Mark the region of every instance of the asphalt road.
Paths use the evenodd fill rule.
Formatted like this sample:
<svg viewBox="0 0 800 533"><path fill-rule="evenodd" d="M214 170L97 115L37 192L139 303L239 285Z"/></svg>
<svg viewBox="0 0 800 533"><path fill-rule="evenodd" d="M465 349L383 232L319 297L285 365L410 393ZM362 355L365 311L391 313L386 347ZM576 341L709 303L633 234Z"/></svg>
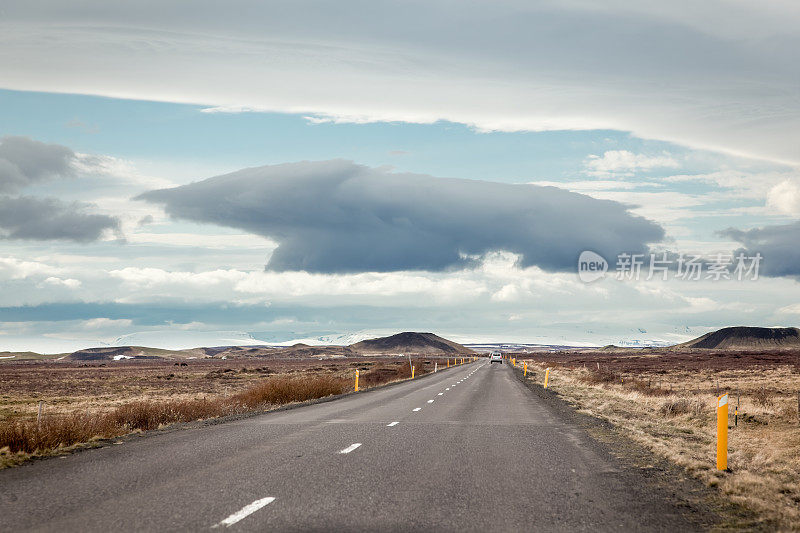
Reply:
<svg viewBox="0 0 800 533"><path fill-rule="evenodd" d="M484 360L390 387L360 393L332 401L211 426L160 433L97 449L0 471L0 528L4 531L196 531L210 528L255 531L517 531L521 530L566 531L686 531L694 528L681 515L686 511L640 480L579 428L564 421L515 378L507 365L490 364Z"/></svg>

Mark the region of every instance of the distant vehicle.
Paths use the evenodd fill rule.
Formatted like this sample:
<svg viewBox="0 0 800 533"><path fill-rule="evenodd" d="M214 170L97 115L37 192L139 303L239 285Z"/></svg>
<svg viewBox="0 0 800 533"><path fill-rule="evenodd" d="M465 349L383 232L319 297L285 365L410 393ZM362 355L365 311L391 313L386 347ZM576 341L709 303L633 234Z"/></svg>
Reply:
<svg viewBox="0 0 800 533"><path fill-rule="evenodd" d="M502 364L503 360L502 353L497 351L495 351L490 353L490 363L498 362Z"/></svg>

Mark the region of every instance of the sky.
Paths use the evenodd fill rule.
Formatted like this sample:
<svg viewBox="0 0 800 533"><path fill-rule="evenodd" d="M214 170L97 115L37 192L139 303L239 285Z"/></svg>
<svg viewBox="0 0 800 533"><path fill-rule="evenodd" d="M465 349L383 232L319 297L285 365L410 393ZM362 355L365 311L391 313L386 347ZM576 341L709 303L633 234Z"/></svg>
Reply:
<svg viewBox="0 0 800 533"><path fill-rule="evenodd" d="M790 1L760 5L732 0L698 3L481 1L371 2L191 2L85 2L11 1L0 6L0 351L31 350L52 353L108 344L140 344L177 347L234 343L334 342L406 330L429 331L463 342L519 342L588 345L679 342L727 325L797 326L800 321L800 134L800 8ZM578 262L584 250L598 254L607 270L590 281Z"/></svg>

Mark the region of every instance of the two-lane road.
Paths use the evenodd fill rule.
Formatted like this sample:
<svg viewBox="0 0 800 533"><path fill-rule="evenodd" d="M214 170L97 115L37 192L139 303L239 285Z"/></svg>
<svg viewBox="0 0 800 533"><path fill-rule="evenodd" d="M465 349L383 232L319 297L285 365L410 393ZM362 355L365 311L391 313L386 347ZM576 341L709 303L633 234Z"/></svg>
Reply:
<svg viewBox="0 0 800 533"><path fill-rule="evenodd" d="M167 432L95 450L0 471L0 525L3 531L141 531L225 529L288 531L415 530L459 531L562 530L691 530L675 505L631 480L615 460L580 429L563 421L519 382L506 365L491 365L484 360L397 385L357 394L331 401L200 428Z"/></svg>

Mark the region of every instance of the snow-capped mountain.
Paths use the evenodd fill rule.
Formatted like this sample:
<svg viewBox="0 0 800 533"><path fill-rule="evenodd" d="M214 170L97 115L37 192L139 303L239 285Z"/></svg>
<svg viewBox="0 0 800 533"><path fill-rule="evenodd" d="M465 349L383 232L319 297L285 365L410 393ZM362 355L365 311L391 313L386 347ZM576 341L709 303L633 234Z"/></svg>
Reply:
<svg viewBox="0 0 800 533"><path fill-rule="evenodd" d="M211 331L207 332L172 330L154 330L152 331L139 332L121 336L114 341L110 346L143 346L153 348L176 350L200 347L233 346L247 346L268 344L263 341L254 338L249 333L237 331Z"/></svg>
<svg viewBox="0 0 800 533"><path fill-rule="evenodd" d="M299 343L306 344L312 346L328 345L347 346L365 340L391 335L398 332L393 330L362 330L354 333L336 334L332 334L310 337L297 338L278 343L270 343L273 344L278 344L282 346L288 346Z"/></svg>

